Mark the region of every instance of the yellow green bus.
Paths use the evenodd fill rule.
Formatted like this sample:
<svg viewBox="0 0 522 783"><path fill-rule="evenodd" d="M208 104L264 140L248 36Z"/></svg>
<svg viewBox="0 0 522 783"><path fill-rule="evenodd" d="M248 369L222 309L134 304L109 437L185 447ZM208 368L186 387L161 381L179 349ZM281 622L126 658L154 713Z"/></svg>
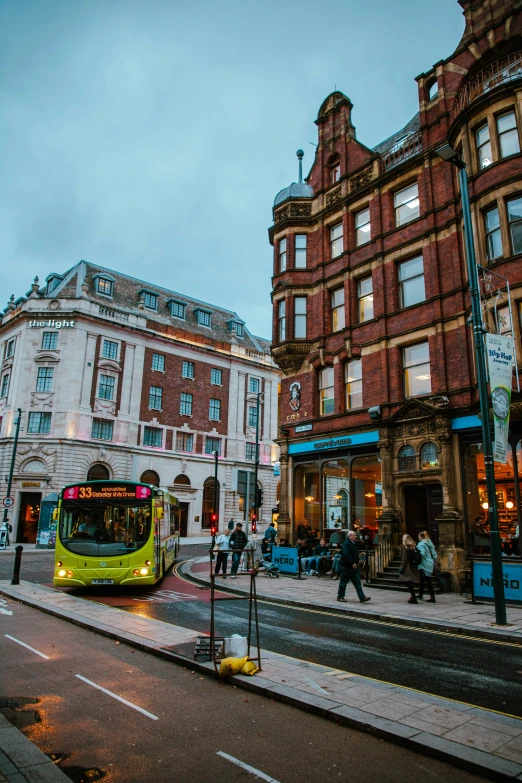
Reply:
<svg viewBox="0 0 522 783"><path fill-rule="evenodd" d="M167 490L144 484L125 481L93 481L66 486L62 490L55 514L57 525L54 580L55 586L75 587L96 585L117 586L153 585L163 577L176 558L179 548L180 507L176 498Z"/></svg>

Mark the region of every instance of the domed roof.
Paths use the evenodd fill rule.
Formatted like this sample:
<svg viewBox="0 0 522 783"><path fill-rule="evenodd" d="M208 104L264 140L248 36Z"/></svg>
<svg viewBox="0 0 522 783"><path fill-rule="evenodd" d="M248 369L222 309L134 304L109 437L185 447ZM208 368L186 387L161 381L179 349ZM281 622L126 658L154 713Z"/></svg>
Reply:
<svg viewBox="0 0 522 783"><path fill-rule="evenodd" d="M274 202L274 207L281 203L289 198L310 198L314 196L312 187L302 181L302 159L305 153L301 150L298 150L296 154L299 160L299 181L291 183L289 186L281 190L276 196Z"/></svg>

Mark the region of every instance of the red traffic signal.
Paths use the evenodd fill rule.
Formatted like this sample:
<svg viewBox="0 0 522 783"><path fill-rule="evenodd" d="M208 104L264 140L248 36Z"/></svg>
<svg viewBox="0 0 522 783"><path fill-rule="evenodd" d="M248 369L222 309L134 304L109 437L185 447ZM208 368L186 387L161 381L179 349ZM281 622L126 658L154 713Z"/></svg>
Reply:
<svg viewBox="0 0 522 783"><path fill-rule="evenodd" d="M215 535L217 533L218 527L218 514L213 512L210 516L211 528L210 526L211 534L211 535Z"/></svg>
<svg viewBox="0 0 522 783"><path fill-rule="evenodd" d="M252 532L253 534L257 532L257 517L255 513L252 513L251 518L252 528Z"/></svg>

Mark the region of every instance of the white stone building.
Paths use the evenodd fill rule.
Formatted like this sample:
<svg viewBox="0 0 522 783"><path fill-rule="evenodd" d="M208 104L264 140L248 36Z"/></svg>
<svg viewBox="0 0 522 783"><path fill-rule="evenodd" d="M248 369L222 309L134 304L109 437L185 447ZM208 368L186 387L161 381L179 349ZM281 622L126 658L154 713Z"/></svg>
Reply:
<svg viewBox="0 0 522 783"><path fill-rule="evenodd" d="M23 411L11 493L15 502L9 514L14 540L36 542L40 504L45 497L60 491L63 485L96 477L147 481L173 490L182 504L182 535L206 535L213 506L214 450L218 450L219 518L221 528L230 519L246 522L252 505L257 393L261 391L259 424L260 462L257 486L263 491L259 520L267 524L276 505L276 484L273 467L278 456L276 447L279 373L271 358L269 342L251 335L244 321L235 313L82 261L64 274L50 274L42 288L36 280L27 296L11 299L0 323L0 494L5 497L18 407Z"/></svg>

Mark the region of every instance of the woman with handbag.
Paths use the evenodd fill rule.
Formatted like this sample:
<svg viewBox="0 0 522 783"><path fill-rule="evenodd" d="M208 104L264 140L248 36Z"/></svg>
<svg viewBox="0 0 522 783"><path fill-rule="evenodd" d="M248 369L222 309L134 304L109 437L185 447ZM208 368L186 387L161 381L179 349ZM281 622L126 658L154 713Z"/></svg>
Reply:
<svg viewBox="0 0 522 783"><path fill-rule="evenodd" d="M421 553L422 557L421 563L419 567L420 581L419 599L422 600L425 586L426 584L430 595L428 602L436 603L432 581L432 576L434 572L437 559L437 555L435 547L429 536L427 531L419 532L419 540L418 549Z"/></svg>
<svg viewBox="0 0 522 783"><path fill-rule="evenodd" d="M402 539L401 558L401 565L399 571L399 581L406 584L411 596L408 603L417 604L418 602L415 593L414 584L420 584L420 577L418 568L420 556L414 541L408 534L404 534Z"/></svg>

